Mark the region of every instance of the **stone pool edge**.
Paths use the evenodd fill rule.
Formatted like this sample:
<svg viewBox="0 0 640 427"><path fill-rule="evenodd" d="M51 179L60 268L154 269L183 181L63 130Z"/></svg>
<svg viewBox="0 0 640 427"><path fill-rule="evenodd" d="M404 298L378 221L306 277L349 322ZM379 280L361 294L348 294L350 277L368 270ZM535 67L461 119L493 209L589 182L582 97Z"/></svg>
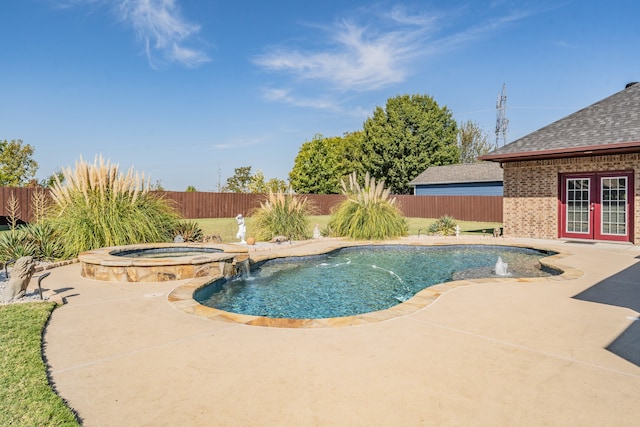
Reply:
<svg viewBox="0 0 640 427"><path fill-rule="evenodd" d="M405 302L387 309L352 316L316 319L271 318L267 317L234 313L205 306L197 302L193 297L195 292L211 282L224 277L220 275L195 278L174 288L167 297L169 304L179 311L198 317L253 326L288 328L329 328L369 324L401 317L414 313L430 305L446 292L458 288L474 284L502 282L535 282L572 280L580 277L585 273L580 270L558 263L563 258L574 255L570 252L542 246L510 242L453 240L443 241L430 241L409 238L404 240L356 242L341 240L326 241L323 245L306 244L303 252L292 253L286 250L276 252L253 254L252 260L256 262L274 258L323 254L338 249L347 247L375 245L445 246L466 245L507 246L554 252L554 254L540 259L540 265L563 272L556 276L525 278L500 277L477 279L468 279L437 284L424 289Z"/></svg>

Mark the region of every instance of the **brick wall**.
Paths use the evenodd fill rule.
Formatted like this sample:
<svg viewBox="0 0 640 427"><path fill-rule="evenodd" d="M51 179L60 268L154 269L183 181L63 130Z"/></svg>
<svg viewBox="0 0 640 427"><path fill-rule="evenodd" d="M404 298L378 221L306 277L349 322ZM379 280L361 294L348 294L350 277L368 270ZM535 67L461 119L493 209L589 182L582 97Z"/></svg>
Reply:
<svg viewBox="0 0 640 427"><path fill-rule="evenodd" d="M640 152L631 154L599 156L514 162L504 163L504 181L503 218L505 235L516 237L551 239L558 239L558 231L559 173L572 173L610 171L634 171L634 244L640 244Z"/></svg>

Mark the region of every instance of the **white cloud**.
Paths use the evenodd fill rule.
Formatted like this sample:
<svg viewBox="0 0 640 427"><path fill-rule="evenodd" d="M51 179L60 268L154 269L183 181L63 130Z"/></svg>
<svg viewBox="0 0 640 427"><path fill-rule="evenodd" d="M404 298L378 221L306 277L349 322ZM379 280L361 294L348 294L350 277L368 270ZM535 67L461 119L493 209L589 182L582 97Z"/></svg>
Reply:
<svg viewBox="0 0 640 427"><path fill-rule="evenodd" d="M290 73L303 80L322 80L330 82L335 89L360 91L376 89L403 81L408 73L402 64L406 59L417 53L419 46L416 39L420 30L403 30L377 34L366 27L345 20L326 30L331 35L326 50L314 52L279 48L254 58L254 63L268 70L273 71Z"/></svg>
<svg viewBox="0 0 640 427"><path fill-rule="evenodd" d="M312 98L306 99L292 95L293 91L289 89L277 88L263 89L263 96L266 100L271 101L280 102L300 107L308 107L318 109L340 111L340 110L333 100L325 98Z"/></svg>
<svg viewBox="0 0 640 427"><path fill-rule="evenodd" d="M195 67L210 60L203 51L187 47L185 43L200 31L200 27L184 20L181 16L175 0L119 0L119 7L121 19L131 24L144 44L147 56L151 64L155 64L155 53L159 52L164 59L170 62L176 62L191 67Z"/></svg>
<svg viewBox="0 0 640 427"><path fill-rule="evenodd" d="M253 146L260 145L268 141L263 138L251 138L245 139L239 138L235 138L225 142L211 145L213 148L223 150L230 149L234 149Z"/></svg>
<svg viewBox="0 0 640 427"><path fill-rule="evenodd" d="M314 82L317 92L324 82L324 91L341 92L363 92L381 89L406 81L420 61L426 58L475 41L493 33L510 23L526 17L528 13L515 13L484 19L472 17L469 25L459 23L465 21L464 10L457 10L447 13L410 13L406 8L398 6L386 11L373 7L368 10L359 10L357 19L344 18L329 26L315 26L322 31L320 40L311 48L281 46L267 49L264 54L255 57L252 62L267 71L291 76L300 84ZM290 95L276 99L271 92L271 99L296 105L297 101Z"/></svg>
<svg viewBox="0 0 640 427"><path fill-rule="evenodd" d="M188 67L196 67L211 60L202 49L191 47L187 45L200 31L200 26L189 22L182 17L176 0L61 0L56 4L60 7L66 8L82 5L105 5L114 6L120 20L133 28L142 44L150 65L154 67L165 62L182 64Z"/></svg>

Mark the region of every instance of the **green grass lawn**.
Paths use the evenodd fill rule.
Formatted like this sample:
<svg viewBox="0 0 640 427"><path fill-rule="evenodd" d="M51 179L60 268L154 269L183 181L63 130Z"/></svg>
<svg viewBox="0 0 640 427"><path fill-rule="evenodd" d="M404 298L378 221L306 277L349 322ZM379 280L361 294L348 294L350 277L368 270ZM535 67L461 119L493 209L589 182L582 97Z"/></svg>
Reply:
<svg viewBox="0 0 640 427"><path fill-rule="evenodd" d="M235 218L208 218L206 219L194 219L201 227L205 235L217 234L221 237L223 242L237 242L236 235L238 228ZM502 227L502 223L484 222L458 221L462 234L483 234L483 231L488 234L492 234L495 227ZM426 234L430 224L437 220L436 219L416 218L407 218L409 226L409 235ZM324 216L310 216L309 236L313 235L313 229L317 223L322 231L327 225L330 217L326 215ZM254 235L254 223L251 217L245 218L247 230L246 238Z"/></svg>
<svg viewBox="0 0 640 427"><path fill-rule="evenodd" d="M42 356L42 332L55 305L54 303L45 302L41 303L23 303L0 306L0 406L0 426L79 426L74 414L59 396L53 392L49 384Z"/></svg>

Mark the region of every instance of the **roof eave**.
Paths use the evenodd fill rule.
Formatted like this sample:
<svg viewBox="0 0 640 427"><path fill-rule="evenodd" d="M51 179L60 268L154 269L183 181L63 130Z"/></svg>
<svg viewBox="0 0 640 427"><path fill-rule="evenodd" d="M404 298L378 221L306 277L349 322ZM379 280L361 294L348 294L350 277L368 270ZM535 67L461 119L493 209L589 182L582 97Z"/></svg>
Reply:
<svg viewBox="0 0 640 427"><path fill-rule="evenodd" d="M640 141L629 142L609 144L575 147L549 150L531 151L497 154L488 154L478 158L482 160L497 162L508 162L528 160L549 159L590 156L599 155L623 154L640 152Z"/></svg>
<svg viewBox="0 0 640 427"><path fill-rule="evenodd" d="M463 181L459 180L451 181L427 182L411 183L409 184L415 186L420 185L442 185L459 184L480 183L503 182L503 178L497 179L491 179L473 180Z"/></svg>

